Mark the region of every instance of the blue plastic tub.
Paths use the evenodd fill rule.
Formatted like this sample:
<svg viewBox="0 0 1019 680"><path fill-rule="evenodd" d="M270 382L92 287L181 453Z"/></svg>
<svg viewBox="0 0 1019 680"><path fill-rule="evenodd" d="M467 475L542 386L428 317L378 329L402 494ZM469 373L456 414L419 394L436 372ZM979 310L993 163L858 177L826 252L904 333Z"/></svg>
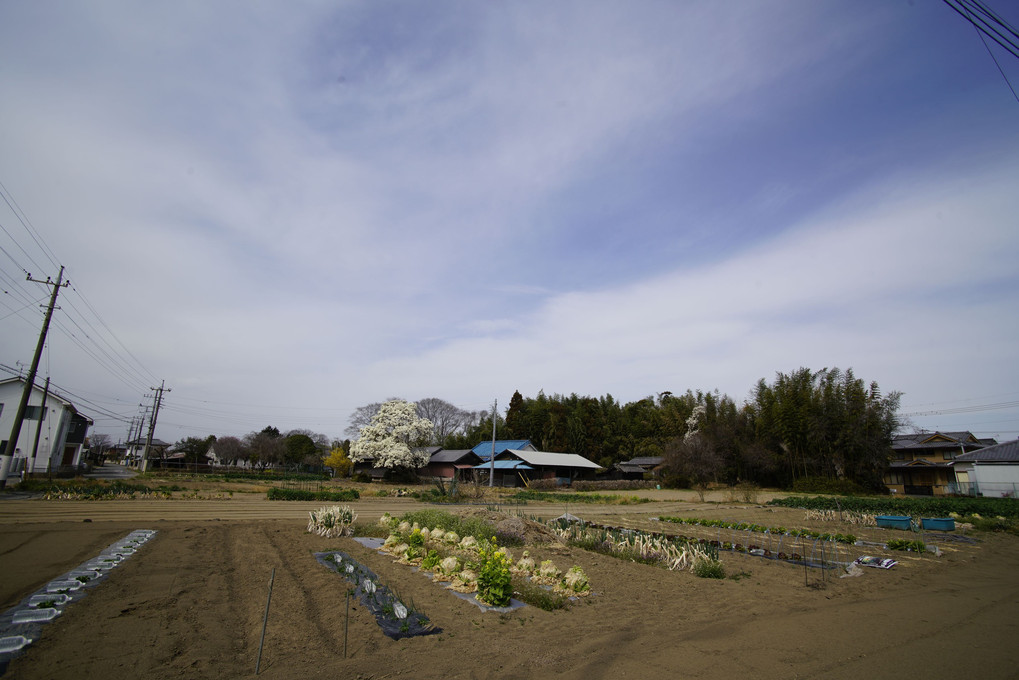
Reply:
<svg viewBox="0 0 1019 680"><path fill-rule="evenodd" d="M878 515L876 519L878 527L906 530L911 529L911 516L906 516Z"/></svg>
<svg viewBox="0 0 1019 680"><path fill-rule="evenodd" d="M928 530L945 531L955 531L955 519L950 517L946 518L922 518L921 523L923 528Z"/></svg>

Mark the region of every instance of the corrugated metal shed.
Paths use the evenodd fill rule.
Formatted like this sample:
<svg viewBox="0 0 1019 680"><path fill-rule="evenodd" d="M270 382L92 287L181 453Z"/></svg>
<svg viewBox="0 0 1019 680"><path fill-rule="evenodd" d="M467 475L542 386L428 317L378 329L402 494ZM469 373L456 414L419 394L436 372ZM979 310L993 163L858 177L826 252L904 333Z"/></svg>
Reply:
<svg viewBox="0 0 1019 680"><path fill-rule="evenodd" d="M516 450L506 450L505 453L516 457L532 465L543 467L564 467L588 469L602 469L599 465L577 454Z"/></svg>

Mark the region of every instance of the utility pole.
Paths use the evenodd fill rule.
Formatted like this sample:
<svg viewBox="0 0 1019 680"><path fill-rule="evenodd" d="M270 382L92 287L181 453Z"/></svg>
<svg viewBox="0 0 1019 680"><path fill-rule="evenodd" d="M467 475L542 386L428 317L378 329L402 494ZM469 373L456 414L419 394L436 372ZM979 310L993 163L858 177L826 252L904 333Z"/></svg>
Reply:
<svg viewBox="0 0 1019 680"><path fill-rule="evenodd" d="M33 279L28 274L27 281L46 284L53 287L51 297L49 302L31 366L26 377L22 398L15 416L13 427L6 449L0 453L0 488L5 488L11 463L13 450L17 448L22 426L34 383L50 323L60 288L69 286L70 282L62 282L64 268L62 265L55 284L49 277L44 281Z"/></svg>
<svg viewBox="0 0 1019 680"><path fill-rule="evenodd" d="M32 464L32 468L30 472L34 473L35 470L36 460L43 422L46 414L46 406L50 381L50 377L47 376L45 383L42 400L40 408L40 417L38 421L35 435L35 439L31 458ZM50 455L53 455L51 450Z"/></svg>
<svg viewBox="0 0 1019 680"><path fill-rule="evenodd" d="M163 380L159 388L149 388L155 390L153 413L150 420L150 424L144 449L140 469L143 472L147 470L148 454L151 444L162 398L164 392L173 391L165 387L165 380Z"/></svg>
<svg viewBox="0 0 1019 680"><path fill-rule="evenodd" d="M493 409L493 424L492 445L490 461L490 487L494 487L494 472L495 468L494 466L495 450L496 434L497 412L497 399L495 399Z"/></svg>

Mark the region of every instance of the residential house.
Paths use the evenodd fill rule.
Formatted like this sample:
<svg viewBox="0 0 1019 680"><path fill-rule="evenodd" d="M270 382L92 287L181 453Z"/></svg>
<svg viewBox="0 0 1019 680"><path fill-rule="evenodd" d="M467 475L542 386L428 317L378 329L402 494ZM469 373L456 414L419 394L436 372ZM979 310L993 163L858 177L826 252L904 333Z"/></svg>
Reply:
<svg viewBox="0 0 1019 680"><path fill-rule="evenodd" d="M37 385L33 385L17 443L7 441L13 430L15 418L24 393L25 379L20 376L0 381L0 454L13 456L8 474L61 473L74 474L83 463L82 456L87 432L93 421L79 412L72 402L60 394L51 387L45 395L45 408L43 404L44 389Z"/></svg>
<svg viewBox="0 0 1019 680"><path fill-rule="evenodd" d="M528 440L495 440L494 445L494 451L496 458L505 451L509 450L532 451L537 451L537 448ZM483 462L490 460L493 450L493 442L491 440L481 442L472 449L473 453L480 457Z"/></svg>
<svg viewBox="0 0 1019 680"><path fill-rule="evenodd" d="M1003 497L1019 498L1019 440L1017 440L986 447L958 455L954 462L956 482L951 492L961 495Z"/></svg>
<svg viewBox="0 0 1019 680"><path fill-rule="evenodd" d="M629 479L640 480L644 479L648 476L657 476L660 469L664 461L664 457L638 457L615 464L614 468L616 477L622 479Z"/></svg>
<svg viewBox="0 0 1019 680"><path fill-rule="evenodd" d="M576 479L590 477L594 472L603 468L595 463L577 454L543 452L532 450L523 450L507 449L495 456L494 465L495 485L506 486L517 486L534 479L556 479L560 485L569 485ZM493 462L487 460L474 468L484 474L492 469Z"/></svg>
<svg viewBox="0 0 1019 680"><path fill-rule="evenodd" d="M894 436L892 444L892 457L884 475L884 483L892 493L911 495L943 495L951 493L956 480L954 462L958 456L997 443L992 439L978 439L970 431L956 432L928 432Z"/></svg>
<svg viewBox="0 0 1019 680"><path fill-rule="evenodd" d="M462 482L473 478L473 467L482 462L481 458L471 450L447 450L436 447L436 450L431 453L429 463L418 470L419 477L449 481L455 478Z"/></svg>
<svg viewBox="0 0 1019 680"><path fill-rule="evenodd" d="M148 461L157 460L162 460L166 455L167 450L173 445L157 438L153 438L149 446L147 460L145 458L145 450L147 441L147 437L143 438L137 438L126 443L126 451L124 460L124 464L133 467L137 467L144 471L148 465Z"/></svg>

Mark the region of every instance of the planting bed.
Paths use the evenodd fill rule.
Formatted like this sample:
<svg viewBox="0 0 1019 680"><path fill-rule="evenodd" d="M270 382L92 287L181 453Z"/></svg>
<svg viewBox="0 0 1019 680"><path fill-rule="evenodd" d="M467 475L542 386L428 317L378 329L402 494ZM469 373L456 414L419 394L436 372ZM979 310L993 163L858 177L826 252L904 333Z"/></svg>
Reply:
<svg viewBox="0 0 1019 680"><path fill-rule="evenodd" d="M383 632L392 639L438 633L442 630L433 626L426 616L405 603L387 586L381 582L374 572L342 551L333 551L314 554L319 563L337 573L353 586L352 595L371 611Z"/></svg>
<svg viewBox="0 0 1019 680"><path fill-rule="evenodd" d="M0 614L0 675L6 670L8 664L41 636L44 626L63 613L66 607L84 597L88 591L102 583L121 563L135 554L156 532L152 530L142 529L133 531L78 567L49 581L34 593L27 596L17 605Z"/></svg>

